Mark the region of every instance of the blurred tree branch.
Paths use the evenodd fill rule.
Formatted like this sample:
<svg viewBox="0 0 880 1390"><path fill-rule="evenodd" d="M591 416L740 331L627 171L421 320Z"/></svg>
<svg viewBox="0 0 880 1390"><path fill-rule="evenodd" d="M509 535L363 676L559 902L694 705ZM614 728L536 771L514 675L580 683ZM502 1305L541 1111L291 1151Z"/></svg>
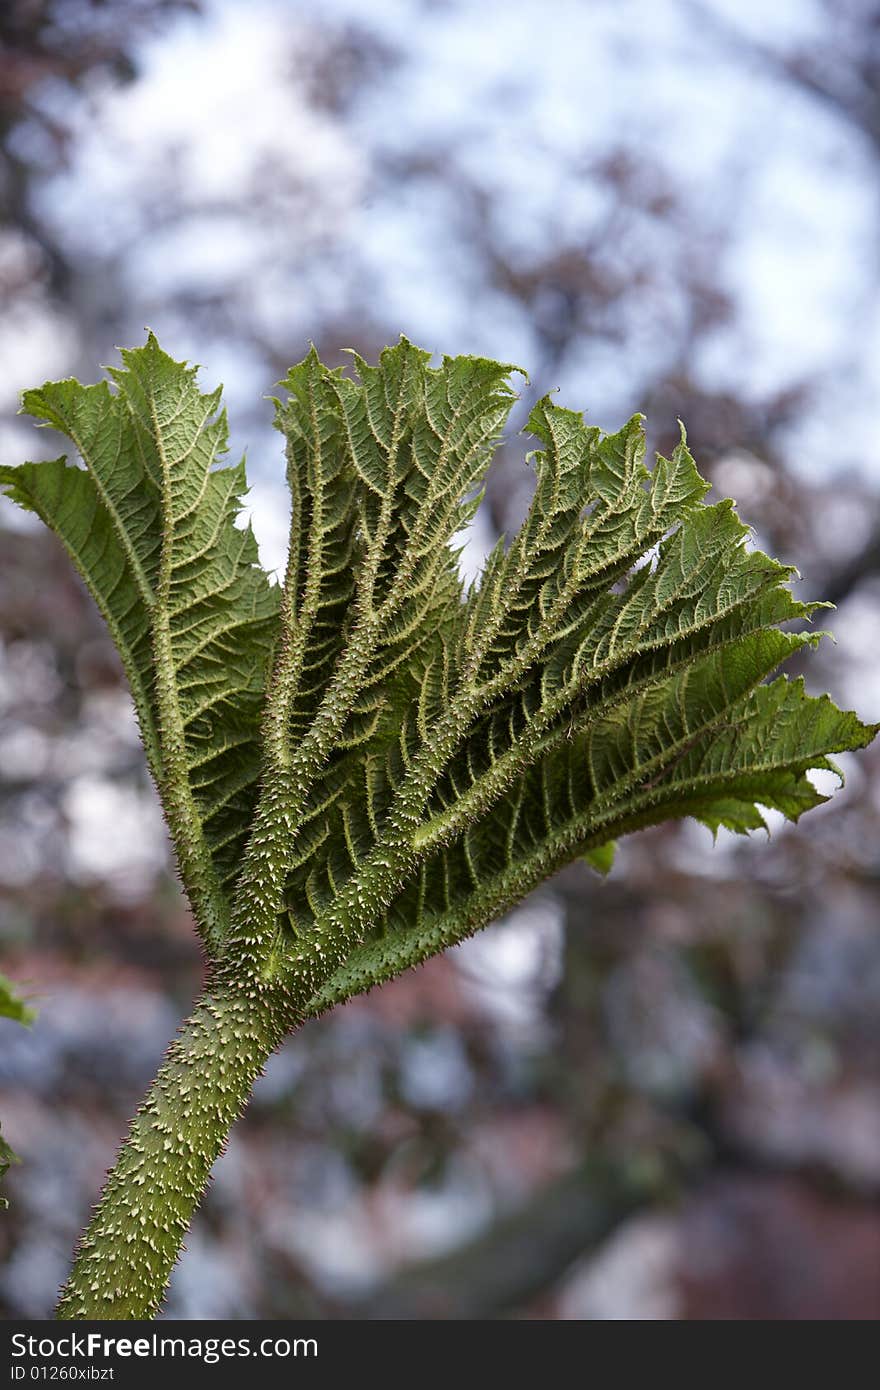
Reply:
<svg viewBox="0 0 880 1390"><path fill-rule="evenodd" d="M402 1319L483 1320L495 1318L519 1307L558 1282L566 1269L585 1253L598 1247L629 1215L655 1201L664 1184L660 1174L627 1177L613 1167L590 1162L546 1185L516 1209L507 1213L475 1240L438 1259L404 1267L393 1279L345 1313L360 1319Z"/></svg>
<svg viewBox="0 0 880 1390"><path fill-rule="evenodd" d="M684 8L701 28L739 55L760 66L783 82L792 84L819 101L862 133L873 147L875 154L880 154L880 6L870 0L823 0L829 23L834 26L835 42L831 47L827 42L798 46L787 52L753 37L718 12L692 0L685 0Z"/></svg>

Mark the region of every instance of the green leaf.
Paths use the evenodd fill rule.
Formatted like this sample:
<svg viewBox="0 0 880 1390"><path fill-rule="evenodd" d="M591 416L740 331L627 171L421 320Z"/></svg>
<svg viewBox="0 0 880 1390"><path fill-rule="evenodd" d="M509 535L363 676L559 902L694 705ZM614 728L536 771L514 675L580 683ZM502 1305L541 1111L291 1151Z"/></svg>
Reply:
<svg viewBox="0 0 880 1390"><path fill-rule="evenodd" d="M15 500L39 514L60 536L105 617L122 656L136 706L151 769L160 789L187 886L212 939L219 940L227 910L224 895L240 866L260 773L259 717L264 698L266 670L276 636L278 596L259 567L253 533L235 524L246 487L244 464L225 468L214 466L226 448L227 428L218 393L200 394L193 369L166 356L151 334L144 348L122 352L123 368L109 370L115 391L106 383L85 387L70 379L24 393L23 410L69 437L84 467L72 466L62 459L0 470L0 479Z"/></svg>
<svg viewBox="0 0 880 1390"><path fill-rule="evenodd" d="M0 1017L4 1017L27 1026L35 1019L35 1011L26 1005L16 992L13 982L0 972ZM0 1133L0 1184L11 1165L21 1161ZM0 1210L6 1210L9 1204L7 1199L0 1197Z"/></svg>
<svg viewBox="0 0 880 1390"><path fill-rule="evenodd" d="M604 845L585 851L583 857L590 867L603 876L607 876L613 867L616 853L616 843L612 841Z"/></svg>
<svg viewBox="0 0 880 1390"><path fill-rule="evenodd" d="M313 350L284 378L275 421L285 440L291 514L289 561L280 593L258 568L253 537L234 523L246 485L243 468L215 468L227 436L218 393L200 395L193 370L166 357L152 337L99 387L64 381L26 394L25 408L71 436L85 468L57 461L2 470L9 491L56 528L98 600L123 655L186 886L212 953L233 976L282 985L287 1004L305 1016L372 985L487 924L567 861L582 857L602 874L610 871L617 837L681 815L743 833L763 826L762 806L794 819L823 800L808 777L837 751L865 746L877 730L774 673L819 638L807 626L819 605L798 603L791 590L795 572L757 550L728 500L712 505L685 440L649 468L640 416L609 436L547 398L532 410L534 495L521 531L496 545L479 580L467 589L459 577L457 539L478 508L483 479L514 399L509 366L474 357L445 358L439 366L404 338L371 365L355 357L352 372L326 368Z"/></svg>
<svg viewBox="0 0 880 1390"><path fill-rule="evenodd" d="M790 593L793 571L754 549L728 500L709 507L684 439L672 458L646 470L640 420L608 439L545 400L529 424L549 445L536 458L536 498L522 532L507 549L496 548L453 636L446 641L440 696L431 698L435 671L423 675L419 696L396 719L396 738L375 739L362 755L363 782L349 778L335 806L322 808L322 840L309 840L289 876L286 908L297 955L305 940L345 930L336 906L348 889L372 889L395 827L394 809L414 790L419 813L414 845L383 912L361 926L341 965L308 1004L313 1012L381 980L484 925L569 859L588 854L602 871L610 868L610 841L636 828L685 815L740 831L764 826L760 806L774 807L792 819L820 801L807 770L829 766L828 753L865 745L877 730L807 695L801 682L762 684L792 653L816 643L819 633L780 631L780 625L807 621L818 606L801 604ZM441 758L425 756L444 742L439 729L451 708L456 729ZM430 698L433 718L420 717Z"/></svg>
<svg viewBox="0 0 880 1390"><path fill-rule="evenodd" d="M291 640L305 645L305 670L318 668L325 687L313 679L310 693L321 692L325 717L311 727L301 725L302 677L290 697L291 734L324 749L330 729L337 749L359 742L376 727L380 708L418 694L430 668L436 685L441 651L461 623L462 586L452 539L473 518L478 487L513 402L508 366L472 357L446 358L438 370L428 367L429 355L404 340L383 352L375 368L356 357L357 380L326 371L313 352L286 380L291 397L278 416L287 438L293 517L291 560L285 589L290 595ZM311 595L323 620L303 634L302 611L311 618Z"/></svg>
<svg viewBox="0 0 880 1390"><path fill-rule="evenodd" d="M0 1133L0 1184L9 1170L9 1167L21 1161ZM0 1196L0 1210L7 1210L9 1206L9 1200Z"/></svg>
<svg viewBox="0 0 880 1390"><path fill-rule="evenodd" d="M0 1017L8 1018L25 1025L29 1025L36 1016L35 1011L27 1005L18 995L14 983L0 972Z"/></svg>

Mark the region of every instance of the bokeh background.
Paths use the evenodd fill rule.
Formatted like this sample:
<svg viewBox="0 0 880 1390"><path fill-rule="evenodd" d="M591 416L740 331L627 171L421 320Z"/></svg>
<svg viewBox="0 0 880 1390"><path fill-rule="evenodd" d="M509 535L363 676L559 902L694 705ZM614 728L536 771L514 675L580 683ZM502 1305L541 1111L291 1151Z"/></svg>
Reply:
<svg viewBox="0 0 880 1390"><path fill-rule="evenodd" d="M641 407L655 447L669 445L683 416L697 460L721 493L734 495L761 543L801 569L803 597L832 597L835 640L807 662L808 683L880 718L880 4L867 0L351 0L117 0L8 0L0 10L0 455L9 463L58 451L16 413L20 389L71 372L90 380L149 324L172 354L203 362L205 382L225 381L236 451L248 444L252 515L266 565L282 565L286 514L280 451L265 393L312 339L329 361L350 345L369 355L402 332L438 352L478 352L521 363L532 374L517 417L547 388L609 429ZM169 1316L617 1319L860 1319L880 1315L880 750L845 759L846 789L802 823L745 841L682 823L626 841L609 881L573 867L480 937L308 1028L274 1058L221 1162L170 1289ZM40 1016L29 1032L0 1019L3 1130L24 1161L7 1180L11 1209L0 1216L0 1296L6 1316L44 1317L127 1120L199 985L200 967L117 661L95 611L54 540L4 502L0 511L0 898L3 969L33 994ZM529 494L524 441L511 438L496 466L464 563L474 573L495 534L517 523Z"/></svg>

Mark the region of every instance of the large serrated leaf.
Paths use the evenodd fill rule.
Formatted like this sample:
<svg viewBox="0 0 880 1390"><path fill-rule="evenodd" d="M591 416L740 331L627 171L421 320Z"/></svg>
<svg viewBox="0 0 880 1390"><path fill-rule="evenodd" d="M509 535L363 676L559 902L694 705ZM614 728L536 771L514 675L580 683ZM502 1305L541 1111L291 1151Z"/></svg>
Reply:
<svg viewBox="0 0 880 1390"><path fill-rule="evenodd" d="M85 468L59 460L2 470L3 483L58 531L101 606L123 656L187 888L211 945L265 978L282 977L305 1014L389 976L490 921L562 864L580 856L607 873L615 839L642 826L685 815L742 832L761 827L763 806L794 819L821 800L808 776L836 751L865 745L877 731L785 679L766 684L783 662L818 639L806 626L819 606L792 597L793 570L756 550L729 500L711 505L686 441L648 467L641 416L609 436L545 397L530 413L534 497L519 534L495 546L479 580L468 589L460 579L456 540L478 506L482 480L514 400L510 367L477 357L444 358L439 366L404 338L371 365L356 357L352 373L324 367L314 350L284 378L275 423L284 436L292 506L289 563L280 594L257 567L253 535L234 524L246 485L244 469L215 466L227 438L218 393L200 394L192 369L168 359L151 337L99 386L51 383L25 396L25 409L71 437Z"/></svg>
<svg viewBox="0 0 880 1390"><path fill-rule="evenodd" d="M236 525L246 484L244 465L216 467L226 448L227 428L218 393L201 394L193 369L166 356L151 334L145 347L122 353L124 367L109 371L116 391L105 383L88 387L70 379L24 393L23 410L70 438L84 466L76 467L61 459L0 470L0 479L16 501L38 513L60 536L105 617L119 649L133 693L151 769L159 785L179 853L183 848L189 869L183 874L219 930L224 915L223 890L235 879L247 835L260 771L259 719L264 697L266 670L275 638L278 596L259 567L253 533Z"/></svg>

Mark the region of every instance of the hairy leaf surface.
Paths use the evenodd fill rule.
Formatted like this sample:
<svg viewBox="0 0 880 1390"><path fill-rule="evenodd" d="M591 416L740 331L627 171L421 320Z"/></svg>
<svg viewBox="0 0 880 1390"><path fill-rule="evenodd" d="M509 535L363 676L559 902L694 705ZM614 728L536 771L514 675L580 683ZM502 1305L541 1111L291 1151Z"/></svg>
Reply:
<svg viewBox="0 0 880 1390"><path fill-rule="evenodd" d="M250 959L263 978L286 979L302 1014L315 1012L402 969L493 920L560 865L578 857L608 873L616 837L682 815L742 833L763 826L762 806L794 819L821 800L809 771L832 768L831 753L865 745L877 731L775 672L789 657L818 640L808 626L816 608L792 597L793 571L755 549L729 500L711 504L685 440L648 468L640 416L610 436L545 398L531 412L535 493L519 533L499 541L470 589L460 579L457 547L478 506L483 479L514 399L508 366L474 357L445 358L439 366L403 338L372 365L355 356L352 371L325 368L314 350L284 378L275 421L285 440L291 515L289 559L283 588L274 589L258 566L253 535L235 524L246 484L243 468L216 467L227 437L218 393L200 394L193 370L168 358L151 337L98 387L62 381L25 394L25 410L71 437L84 467L57 460L2 471L7 488L58 532L101 607L122 654L186 884L204 935L220 959Z"/></svg>
<svg viewBox="0 0 880 1390"><path fill-rule="evenodd" d="M122 352L123 369L110 369L111 382L85 387L71 379L24 393L23 410L70 438L84 467L70 466L64 458L2 470L0 476L15 500L38 513L59 534L105 617L119 649L133 693L150 765L159 787L190 887L218 924L223 915L222 890L233 882L248 833L261 761L259 729L266 669L276 634L278 594L259 567L253 533L234 525L246 487L244 465L215 467L226 448L227 428L218 391L204 396L196 387L195 370L166 357L151 334L144 348Z"/></svg>

